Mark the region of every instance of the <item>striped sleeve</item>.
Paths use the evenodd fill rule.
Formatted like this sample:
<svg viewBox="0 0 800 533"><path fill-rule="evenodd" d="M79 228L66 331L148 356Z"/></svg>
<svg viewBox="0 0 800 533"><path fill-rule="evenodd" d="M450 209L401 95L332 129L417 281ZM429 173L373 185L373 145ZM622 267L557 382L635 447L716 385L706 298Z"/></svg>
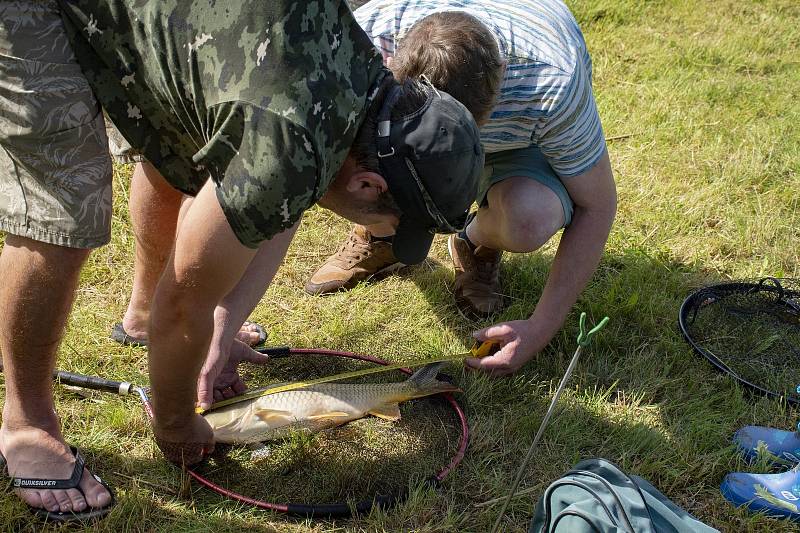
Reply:
<svg viewBox="0 0 800 533"><path fill-rule="evenodd" d="M532 141L539 147L556 173L562 177L572 177L588 171L600 158L606 147L605 140L591 85L591 66L589 58L585 56L583 60L579 59L570 81L564 88L559 104L549 113L549 117L535 129Z"/></svg>
<svg viewBox="0 0 800 533"><path fill-rule="evenodd" d="M370 38L375 46L381 51L384 61L395 54L397 27L394 5L394 0L372 0L354 11L354 15L357 22Z"/></svg>

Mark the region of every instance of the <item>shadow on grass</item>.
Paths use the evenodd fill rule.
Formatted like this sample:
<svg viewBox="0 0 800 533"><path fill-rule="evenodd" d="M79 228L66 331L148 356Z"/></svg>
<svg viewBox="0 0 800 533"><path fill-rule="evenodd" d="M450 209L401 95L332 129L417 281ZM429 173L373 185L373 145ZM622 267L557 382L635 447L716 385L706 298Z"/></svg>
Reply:
<svg viewBox="0 0 800 533"><path fill-rule="evenodd" d="M218 502L210 503L203 490L194 485L186 495L178 496L181 477L181 472L160 458L146 459L124 457L122 449L119 453L109 453L86 446L84 451L88 459L87 467L107 481L115 492L116 503L110 514L99 520L84 524L64 524L46 523L34 517L25 504L9 491L0 494L0 520L5 531L24 532L40 532L59 531L72 533L77 531L112 532L169 531L173 533L196 531L213 531L222 533L246 531L273 532L288 530L279 523L275 525L265 524L264 513L245 512L240 506L229 505L226 509L220 509Z"/></svg>
<svg viewBox="0 0 800 533"><path fill-rule="evenodd" d="M572 354L576 346L578 317L581 311L587 312L590 326L606 316L611 318L610 324L593 340L592 350L611 353L601 359L588 352L581 365L599 379L598 385L607 385L616 381L619 385L658 391L658 384L670 380L671 360L665 352L658 360L649 360L648 372L633 374L629 370L643 362L642 351L659 348L666 352L679 352L681 356L691 353L677 329L677 318L680 305L691 289L709 280L709 275L688 265L663 260L638 251L632 251L623 255L607 254L592 279L567 318L564 326L543 352L522 369L522 375L532 370L546 371L549 376L561 375L565 366L547 364L555 353ZM505 254L501 269L501 282L507 305L503 311L488 319L470 320L457 312L452 291L453 279L452 269L430 259L423 265L406 270L403 275L414 281L441 323L459 337L468 338L474 330L505 321L527 319L533 311L544 287L552 258L535 254Z"/></svg>
<svg viewBox="0 0 800 533"><path fill-rule="evenodd" d="M693 355L676 330L677 311L687 292L710 276L700 270L635 251L607 255L562 330L536 359L511 378L495 379L470 371L453 376L465 392L457 397L466 408L473 434L465 462L446 479L442 491L422 493L397 509L351 520L319 523L361 530L405 531L450 521L442 530L487 530L500 507L474 505L506 495L510 482L546 410L552 394L574 350L579 310L588 311L592 323L609 314L612 320L585 352L522 484L529 492L513 502L507 531L525 531L535 500L546 486L583 457L603 456L619 464L625 471L645 477L681 506L710 524L730 524L733 517L742 530L761 522L729 508L716 489L724 473L740 467L730 446L730 435L743 424L776 417L775 402L757 402L758 416L731 380L714 372L706 362ZM433 442L403 448L401 439L422 435L429 422L415 429L413 414L392 427L372 418L289 447L283 461L287 468L279 469L279 460L260 473L258 465L229 464L232 480L249 475L262 484L257 497L278 499L288 483L298 483L300 496L318 496L320 501L353 493L353 484L380 491L396 461L419 466L439 451ZM195 485L189 498L174 495L181 475L158 458L128 458L121 452L96 452L91 464L119 490L120 507L98 529L112 531L165 530L186 531L212 528L219 531L252 529L264 531L307 530L313 526L274 513L245 508ZM549 256L507 254L501 272L510 305L498 318L477 323L466 321L456 312L452 294L452 268L433 259L399 273L417 284L436 320L457 337L466 339L474 329L499 321L526 318L535 306L549 270ZM369 346L373 327L390 327L380 314L371 322L348 324L337 330L337 346ZM312 362L280 379L301 379L349 369L339 359ZM16 504L0 522L24 529L31 519L21 504ZM403 480L412 479L416 472L400 472ZM793 414L785 410L779 415L788 421ZM17 499L7 494L0 502L11 502ZM350 307L361 305L355 294ZM430 469L419 467L418 472L428 474ZM327 455L336 444L338 453Z"/></svg>
<svg viewBox="0 0 800 533"><path fill-rule="evenodd" d="M687 293L713 277L698 268L633 250L622 254L607 254L559 333L538 356L510 378L493 379L469 371L464 377L465 400L476 439L485 432L486 446L474 445L470 457L481 456L480 467L494 469L486 458L498 453L508 459L496 485L502 490L513 471L506 468L520 459L526 448L509 445L530 442L576 346L578 314L586 310L591 325L607 315L612 319L585 352L561 402L571 406L556 417L545 434L543 454L548 466L559 465L559 469L533 468L533 477L542 479L541 488L584 456L602 456L620 464L622 468L649 479L676 502L713 523L718 513L728 521L731 510L716 490L723 475L738 466L730 441L732 433L748 421L753 406L731 378L716 373L706 361L694 355L677 329L678 310ZM551 260L539 254L506 254L500 271L508 306L494 318L469 323L456 312L451 292L452 274L449 269L416 269L409 274L440 319L456 336L465 337L476 329L500 322L527 318L532 312L544 286ZM720 503L716 509L695 506L697 493L706 493L702 501Z"/></svg>

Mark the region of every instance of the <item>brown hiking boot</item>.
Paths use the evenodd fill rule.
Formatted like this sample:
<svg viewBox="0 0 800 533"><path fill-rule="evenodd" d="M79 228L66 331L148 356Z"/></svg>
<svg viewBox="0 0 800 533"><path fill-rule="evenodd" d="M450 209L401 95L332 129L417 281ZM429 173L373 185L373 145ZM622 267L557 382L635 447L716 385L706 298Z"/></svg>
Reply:
<svg viewBox="0 0 800 533"><path fill-rule="evenodd" d="M378 274L385 274L404 266L395 257L392 251L392 243L383 241L371 241L371 235L363 226L355 225L346 240L335 254L331 255L317 270L305 285L305 289L309 294L317 295L352 288L358 283Z"/></svg>
<svg viewBox="0 0 800 533"><path fill-rule="evenodd" d="M455 299L460 312L471 317L485 317L501 310L504 304L500 289L498 277L502 251L480 246L473 251L465 240L459 238L457 234L451 234L448 240L448 250L454 264L455 274Z"/></svg>

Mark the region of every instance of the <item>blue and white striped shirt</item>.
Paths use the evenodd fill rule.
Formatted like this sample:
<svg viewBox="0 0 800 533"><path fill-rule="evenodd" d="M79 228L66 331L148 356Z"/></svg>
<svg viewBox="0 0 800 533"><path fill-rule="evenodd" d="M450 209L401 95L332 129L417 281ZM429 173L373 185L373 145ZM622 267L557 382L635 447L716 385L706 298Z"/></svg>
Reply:
<svg viewBox="0 0 800 533"><path fill-rule="evenodd" d="M582 33L566 5L558 0L372 0L355 11L356 19L386 58L394 55L397 44L416 22L433 13L445 11L462 11L474 16L488 27L496 37L501 55L508 61L497 103L488 123L481 128L482 142L487 152L497 152L537 145L559 176L568 177L584 173L596 163L605 149L605 141L591 86L591 62Z"/></svg>

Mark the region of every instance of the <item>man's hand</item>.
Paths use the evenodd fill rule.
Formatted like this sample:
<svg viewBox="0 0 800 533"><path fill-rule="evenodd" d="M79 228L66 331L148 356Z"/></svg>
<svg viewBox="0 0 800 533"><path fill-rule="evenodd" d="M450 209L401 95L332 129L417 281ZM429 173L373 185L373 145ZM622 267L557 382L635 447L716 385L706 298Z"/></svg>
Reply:
<svg viewBox="0 0 800 533"><path fill-rule="evenodd" d="M246 391L247 387L238 372L238 365L244 361L257 364L263 364L270 360L268 356L257 352L244 343L238 340L234 340L228 353L221 353L217 351L210 351L198 378L198 404L203 409L207 409L215 401L220 401L241 394Z"/></svg>
<svg viewBox="0 0 800 533"><path fill-rule="evenodd" d="M201 415L195 414L187 419L187 425L180 427L172 426L168 428L163 428L159 426L157 419L153 419L153 430L156 442L166 459L176 464L188 466L202 461L205 456L213 452L214 448L213 432L207 421Z"/></svg>
<svg viewBox="0 0 800 533"><path fill-rule="evenodd" d="M549 343L550 339L541 335L535 325L527 319L500 323L475 332L473 336L479 341L493 340L500 342L501 348L493 355L482 358L467 358L464 363L470 368L481 370L495 376L502 376L509 375L515 372L536 355Z"/></svg>
<svg viewBox="0 0 800 533"><path fill-rule="evenodd" d="M501 323L476 332L474 336L479 340L498 340L502 347L495 355L480 359L467 359L466 364L471 368L482 370L493 375L507 375L514 372L539 353L550 341L561 327L571 308L597 267L616 212L616 190L608 155L605 151L597 164L581 175L575 176L564 182L575 207L572 222L564 231L546 283L533 314L528 320Z"/></svg>

